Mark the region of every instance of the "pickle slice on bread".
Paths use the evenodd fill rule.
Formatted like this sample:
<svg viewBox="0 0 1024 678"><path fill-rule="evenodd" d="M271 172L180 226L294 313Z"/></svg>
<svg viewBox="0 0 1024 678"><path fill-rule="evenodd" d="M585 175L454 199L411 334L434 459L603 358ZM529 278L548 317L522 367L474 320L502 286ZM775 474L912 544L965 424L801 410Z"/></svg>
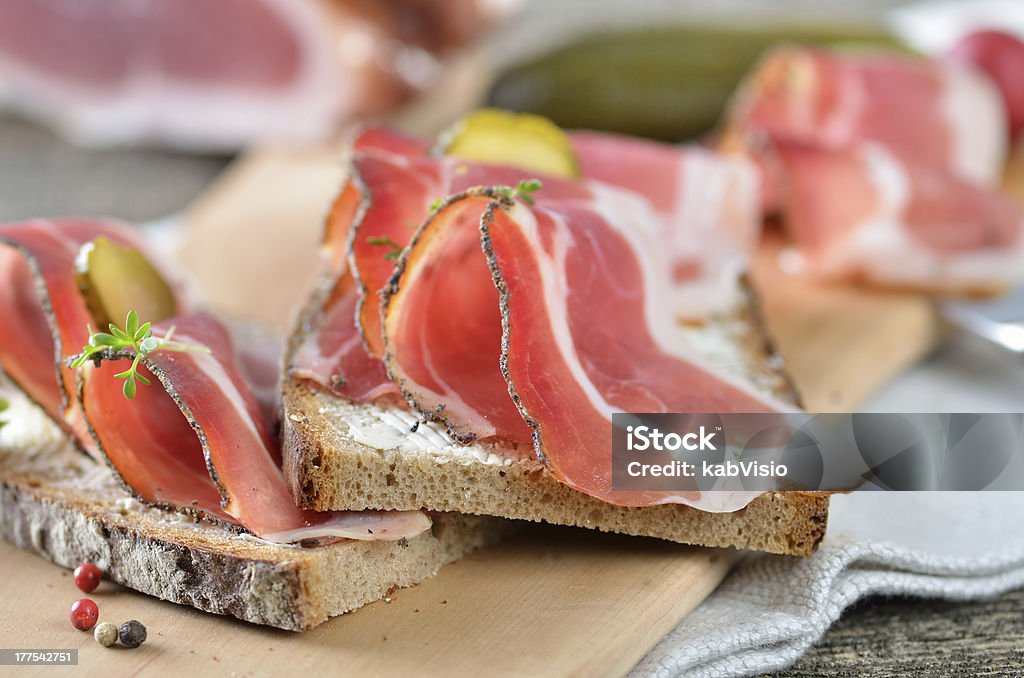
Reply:
<svg viewBox="0 0 1024 678"><path fill-rule="evenodd" d="M568 135L550 120L539 115L515 113L492 108L484 108L465 116L443 134L435 150L439 154L454 156L473 161L515 166L553 176L572 178L579 176L578 164Z"/></svg>
<svg viewBox="0 0 1024 678"><path fill-rule="evenodd" d="M76 261L76 281L91 314L98 326L105 327L112 322L120 322L133 309L142 317L155 323L176 315L178 310L174 290L140 250L118 244L102 236L82 246Z"/></svg>

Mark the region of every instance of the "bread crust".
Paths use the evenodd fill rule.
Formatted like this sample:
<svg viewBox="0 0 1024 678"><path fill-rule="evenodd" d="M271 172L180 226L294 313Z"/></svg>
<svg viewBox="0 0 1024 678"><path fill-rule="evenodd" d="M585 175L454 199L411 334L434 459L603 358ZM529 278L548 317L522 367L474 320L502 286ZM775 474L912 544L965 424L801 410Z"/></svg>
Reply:
<svg viewBox="0 0 1024 678"><path fill-rule="evenodd" d="M806 556L811 555L823 537L827 522L828 495L809 493L770 493L760 496L742 510L730 513L710 513L679 504L644 507L623 507L609 504L557 482L539 461L518 459L500 465L472 459L452 461L439 452L378 449L353 441L336 398L304 383L293 382L284 392L289 421L285 431L285 474L294 495L303 507L324 510L334 508L384 508L453 511L576 526L708 546L737 548Z"/></svg>
<svg viewBox="0 0 1024 678"><path fill-rule="evenodd" d="M393 542L347 541L319 547L303 548L268 543L177 512L142 505L123 490L105 467L75 449L40 412L24 399L4 415L12 422L0 435L0 537L68 569L88 560L97 564L110 580L144 593L209 612L230 615L249 622L296 631L307 630L335 616L382 598L395 589L410 586L436 573L444 565L500 538L512 525L504 520L454 514L434 514L432 529L411 539ZM42 435L13 436L15 417L37 418L52 429Z"/></svg>

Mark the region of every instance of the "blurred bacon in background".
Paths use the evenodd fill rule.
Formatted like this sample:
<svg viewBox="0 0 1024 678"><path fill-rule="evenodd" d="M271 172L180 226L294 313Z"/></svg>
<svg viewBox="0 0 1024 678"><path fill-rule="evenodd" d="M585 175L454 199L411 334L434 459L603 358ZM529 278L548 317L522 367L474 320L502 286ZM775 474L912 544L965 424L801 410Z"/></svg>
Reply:
<svg viewBox="0 0 1024 678"><path fill-rule="evenodd" d="M0 1L0 106L40 118L76 142L91 145L153 143L197 150L229 150L256 141L309 141L331 135L346 118L385 111L437 79L442 60L454 50L482 36L483 30L516 7L517 0L14 0Z"/></svg>

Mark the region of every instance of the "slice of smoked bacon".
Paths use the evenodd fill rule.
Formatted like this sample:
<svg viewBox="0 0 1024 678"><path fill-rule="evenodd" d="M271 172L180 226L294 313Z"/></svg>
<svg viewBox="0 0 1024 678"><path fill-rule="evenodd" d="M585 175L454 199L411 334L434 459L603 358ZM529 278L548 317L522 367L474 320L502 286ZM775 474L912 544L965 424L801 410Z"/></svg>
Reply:
<svg viewBox="0 0 1024 678"><path fill-rule="evenodd" d="M154 142L208 151L237 149L259 142L309 142L330 140L340 123L358 116L384 112L415 92L433 85L442 75L441 60L455 47L482 39L486 29L512 9L517 0L391 0L387 2L349 0L106 0L82 3L77 0L6 0L0 4L0 105L46 120L77 142L94 145Z"/></svg>
<svg viewBox="0 0 1024 678"><path fill-rule="evenodd" d="M328 215L323 245L329 272L327 283L306 305L289 348L288 369L292 376L313 381L343 397L359 401L375 400L396 394L374 347L379 348L379 332L364 332L356 320L363 317L367 323L379 325L372 300L389 275L393 263L388 254L408 242L439 190L439 176L425 156L428 148L417 140L371 126L351 139L349 165L345 182ZM354 266L357 253L369 249L370 260L362 272Z"/></svg>
<svg viewBox="0 0 1024 678"><path fill-rule="evenodd" d="M454 438L466 443L478 438L499 437L529 446L532 433L514 404L500 368L502 325L498 292L489 281L490 273L480 245L480 219L494 193L457 200L439 213L421 230L396 274L395 280L385 297L386 310L385 335L389 371L410 403L426 417L443 423Z"/></svg>
<svg viewBox="0 0 1024 678"><path fill-rule="evenodd" d="M577 132L571 135L573 148L586 179L620 188L644 198L647 204L633 207L634 212L650 219L650 212L665 225L659 236L675 257L670 283L673 287L667 311L676 317L698 321L733 311L740 301L741 289L740 278L747 270L750 255L760 239L762 222L758 192L759 175L756 167L744 155L711 151L695 146L682 147L608 134Z"/></svg>

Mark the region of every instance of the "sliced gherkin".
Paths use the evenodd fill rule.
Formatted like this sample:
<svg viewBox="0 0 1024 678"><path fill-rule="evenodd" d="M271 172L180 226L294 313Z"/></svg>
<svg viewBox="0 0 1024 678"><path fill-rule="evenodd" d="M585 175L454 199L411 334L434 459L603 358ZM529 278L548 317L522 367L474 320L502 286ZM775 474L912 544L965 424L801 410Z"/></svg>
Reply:
<svg viewBox="0 0 1024 678"><path fill-rule="evenodd" d="M435 149L435 153L454 156L478 162L510 165L559 177L575 178L579 173L577 161L567 134L550 120L538 115L516 113L485 107L462 118L443 134Z"/></svg>
<svg viewBox="0 0 1024 678"><path fill-rule="evenodd" d="M82 246L76 261L76 283L98 328L105 328L110 322L119 323L133 310L148 321L157 322L175 316L178 312L176 297L170 285L141 252L134 248L122 246L102 236Z"/></svg>

